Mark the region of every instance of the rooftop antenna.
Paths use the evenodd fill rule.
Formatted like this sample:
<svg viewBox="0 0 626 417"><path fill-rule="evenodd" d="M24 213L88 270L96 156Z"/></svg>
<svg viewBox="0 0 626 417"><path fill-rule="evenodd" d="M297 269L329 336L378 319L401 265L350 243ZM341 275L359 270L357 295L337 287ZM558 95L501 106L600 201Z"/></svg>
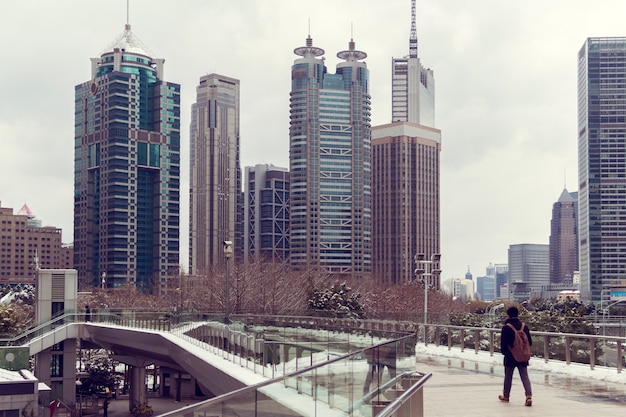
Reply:
<svg viewBox="0 0 626 417"><path fill-rule="evenodd" d="M307 56L314 57L322 56L324 54L324 50L313 46L313 41L311 37L310 22L310 17L308 20L308 30L309 34L306 40L306 46L302 47L295 48L294 51L295 54L303 57Z"/></svg>
<svg viewBox="0 0 626 417"><path fill-rule="evenodd" d="M418 58L418 40L416 26L416 0L411 0L411 29L409 42L410 46L409 57L412 58Z"/></svg>
<svg viewBox="0 0 626 417"><path fill-rule="evenodd" d="M130 30L131 26L130 27L129 14L129 6L130 0L127 0L127 19L125 27L126 30Z"/></svg>

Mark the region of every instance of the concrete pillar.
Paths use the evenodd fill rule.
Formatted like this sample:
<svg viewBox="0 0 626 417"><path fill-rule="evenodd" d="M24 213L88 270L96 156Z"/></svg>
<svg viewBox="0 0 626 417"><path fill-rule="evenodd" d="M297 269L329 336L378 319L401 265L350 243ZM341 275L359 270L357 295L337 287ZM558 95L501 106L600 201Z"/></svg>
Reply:
<svg viewBox="0 0 626 417"><path fill-rule="evenodd" d="M147 400L147 388L145 384L145 368L137 366L131 366L130 375L131 379L130 383L129 398L129 412L136 405L145 403Z"/></svg>

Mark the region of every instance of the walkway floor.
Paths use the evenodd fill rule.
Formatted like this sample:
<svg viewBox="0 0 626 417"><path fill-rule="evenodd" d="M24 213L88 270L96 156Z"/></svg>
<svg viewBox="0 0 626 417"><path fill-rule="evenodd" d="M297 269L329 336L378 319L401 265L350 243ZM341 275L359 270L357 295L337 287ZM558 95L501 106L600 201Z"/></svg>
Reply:
<svg viewBox="0 0 626 417"><path fill-rule="evenodd" d="M516 371L514 377L510 403L501 403L497 397L502 392L503 376L432 363L420 363L418 367L421 371L432 372L432 376L425 385L425 417L456 416L462 415L488 417L515 417L519 416L582 417L608 415L615 415L626 411L625 385L615 387L619 394L607 391L606 384L567 378L543 375L537 372L529 372L533 389L533 406L528 408L524 404L525 399L522 384Z"/></svg>
<svg viewBox="0 0 626 417"><path fill-rule="evenodd" d="M417 366L420 371L431 372L433 376L426 382L424 395L425 407L424 417L470 416L491 417L545 416L556 417L581 417L623 414L626 409L626 374L623 383L609 383L574 377L550 374L534 369L529 372L533 387L533 407L525 407L523 389L517 372L514 377L510 403L502 403L497 398L502 389L501 366L490 372L483 369L478 370L473 369L476 365L466 361L463 368L455 361L439 361L427 360L419 362ZM155 416L199 402L195 400L183 399L180 403L168 398L152 398L148 399ZM108 417L129 417L128 400L112 400L109 409Z"/></svg>

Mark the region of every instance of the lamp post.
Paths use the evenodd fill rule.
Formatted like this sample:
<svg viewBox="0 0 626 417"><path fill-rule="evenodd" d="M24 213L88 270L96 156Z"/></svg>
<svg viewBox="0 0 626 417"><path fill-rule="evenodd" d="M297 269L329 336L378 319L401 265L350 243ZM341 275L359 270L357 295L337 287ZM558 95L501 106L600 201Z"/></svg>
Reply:
<svg viewBox="0 0 626 417"><path fill-rule="evenodd" d="M505 307L505 303L501 303L496 305L489 308L488 313L491 322L491 326L493 329L496 319L496 314L498 310Z"/></svg>
<svg viewBox="0 0 626 417"><path fill-rule="evenodd" d="M414 256L414 261L416 265L415 274L417 276L421 276L424 284L424 324L428 324L428 286L432 284L431 280L431 276L437 277L441 272L441 270L433 267L438 266L441 256L439 253L432 254L430 260L426 260L424 253L419 253Z"/></svg>
<svg viewBox="0 0 626 417"><path fill-rule="evenodd" d="M229 324L229 316L230 312L229 297L230 287L229 289L230 269L230 260L233 255L233 242L226 239L223 243L223 250L225 259L226 267L225 297L225 324Z"/></svg>

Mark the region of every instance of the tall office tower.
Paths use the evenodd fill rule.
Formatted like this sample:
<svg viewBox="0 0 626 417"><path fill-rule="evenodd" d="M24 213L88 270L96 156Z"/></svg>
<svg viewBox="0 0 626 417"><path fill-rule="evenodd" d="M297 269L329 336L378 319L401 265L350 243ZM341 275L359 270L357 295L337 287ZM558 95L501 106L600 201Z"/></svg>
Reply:
<svg viewBox="0 0 626 417"><path fill-rule="evenodd" d="M91 80L75 86L75 170L74 193L74 258L81 288L93 285L112 287L133 284L144 291L151 292L166 285L167 277L179 270L180 122L180 85L163 81L164 59L158 59L137 39L128 23L123 31L100 57L91 59Z"/></svg>
<svg viewBox="0 0 626 417"><path fill-rule="evenodd" d="M577 193L570 193L564 188L557 202L553 204L551 224L551 231L549 243L550 259L550 284L572 284L574 272L579 270L578 265L578 239L577 226L578 218L577 214L578 208L577 197Z"/></svg>
<svg viewBox="0 0 626 417"><path fill-rule="evenodd" d="M578 54L578 127L579 205L579 241L581 298L596 303L608 298L610 287L626 285L626 37L614 38L588 38Z"/></svg>
<svg viewBox="0 0 626 417"><path fill-rule="evenodd" d="M404 283L414 279L414 256L419 253L424 254L426 259L430 259L433 254L440 253L440 165L441 131L434 127L434 80L432 70L423 70L417 52L417 38L415 16L415 2L412 0L411 26L408 57L392 60L392 123L372 128L372 223L374 276L380 281L390 284ZM440 284L438 279L432 283L439 289Z"/></svg>
<svg viewBox="0 0 626 417"><path fill-rule="evenodd" d="M290 180L287 168L276 167L268 164L258 164L253 167L245 167L245 236L244 261L260 260L280 262L285 262L289 260L289 212L290 208L289 197Z"/></svg>
<svg viewBox="0 0 626 417"><path fill-rule="evenodd" d="M190 244L190 271L192 275L205 274L211 266L224 263L223 241L231 241L235 243L235 260L243 251L243 238L240 234L241 228L238 221L239 214L243 209L242 204L240 154L240 82L236 79L216 74L209 74L201 77L196 89L197 95L196 101L192 106L190 133Z"/></svg>
<svg viewBox="0 0 626 417"><path fill-rule="evenodd" d="M405 121L430 127L435 127L435 85L433 71L423 67L418 55L418 40L416 26L416 9L415 0L411 0L411 29L409 41L409 55L402 58L392 58L392 122Z"/></svg>
<svg viewBox="0 0 626 417"><path fill-rule="evenodd" d="M292 85L290 97L290 170L291 182L290 261L295 269L320 268L333 275L359 277L371 274L370 156L371 138L369 80L369 72L363 60L368 55L356 49L353 41L349 41L349 49L338 53L338 57L344 61L337 65L336 74L328 74L323 55L325 50L313 46L310 35L305 46L294 49L294 53L302 58L295 60L291 74Z"/></svg>
<svg viewBox="0 0 626 417"><path fill-rule="evenodd" d="M0 233L1 246L0 257L0 283L34 283L36 268L61 269L71 268L71 261L64 256L66 250L61 241L62 233L61 229L50 226L42 226L42 224L31 211L26 204L15 215L12 208L2 207L0 203L0 222L1 226Z"/></svg>
<svg viewBox="0 0 626 417"><path fill-rule="evenodd" d="M509 289L512 300L519 302L530 299L533 292L539 294L541 293L541 289L549 284L549 245L545 244L515 244L509 246L508 254L509 278Z"/></svg>
<svg viewBox="0 0 626 417"><path fill-rule="evenodd" d="M395 122L390 124L373 127L372 132L372 210L373 262L374 276L380 281L389 284L401 284L413 280L415 268L414 255L421 252L428 260L433 254L440 253L440 166L441 132L436 129L405 122ZM432 283L439 286L438 280Z"/></svg>

